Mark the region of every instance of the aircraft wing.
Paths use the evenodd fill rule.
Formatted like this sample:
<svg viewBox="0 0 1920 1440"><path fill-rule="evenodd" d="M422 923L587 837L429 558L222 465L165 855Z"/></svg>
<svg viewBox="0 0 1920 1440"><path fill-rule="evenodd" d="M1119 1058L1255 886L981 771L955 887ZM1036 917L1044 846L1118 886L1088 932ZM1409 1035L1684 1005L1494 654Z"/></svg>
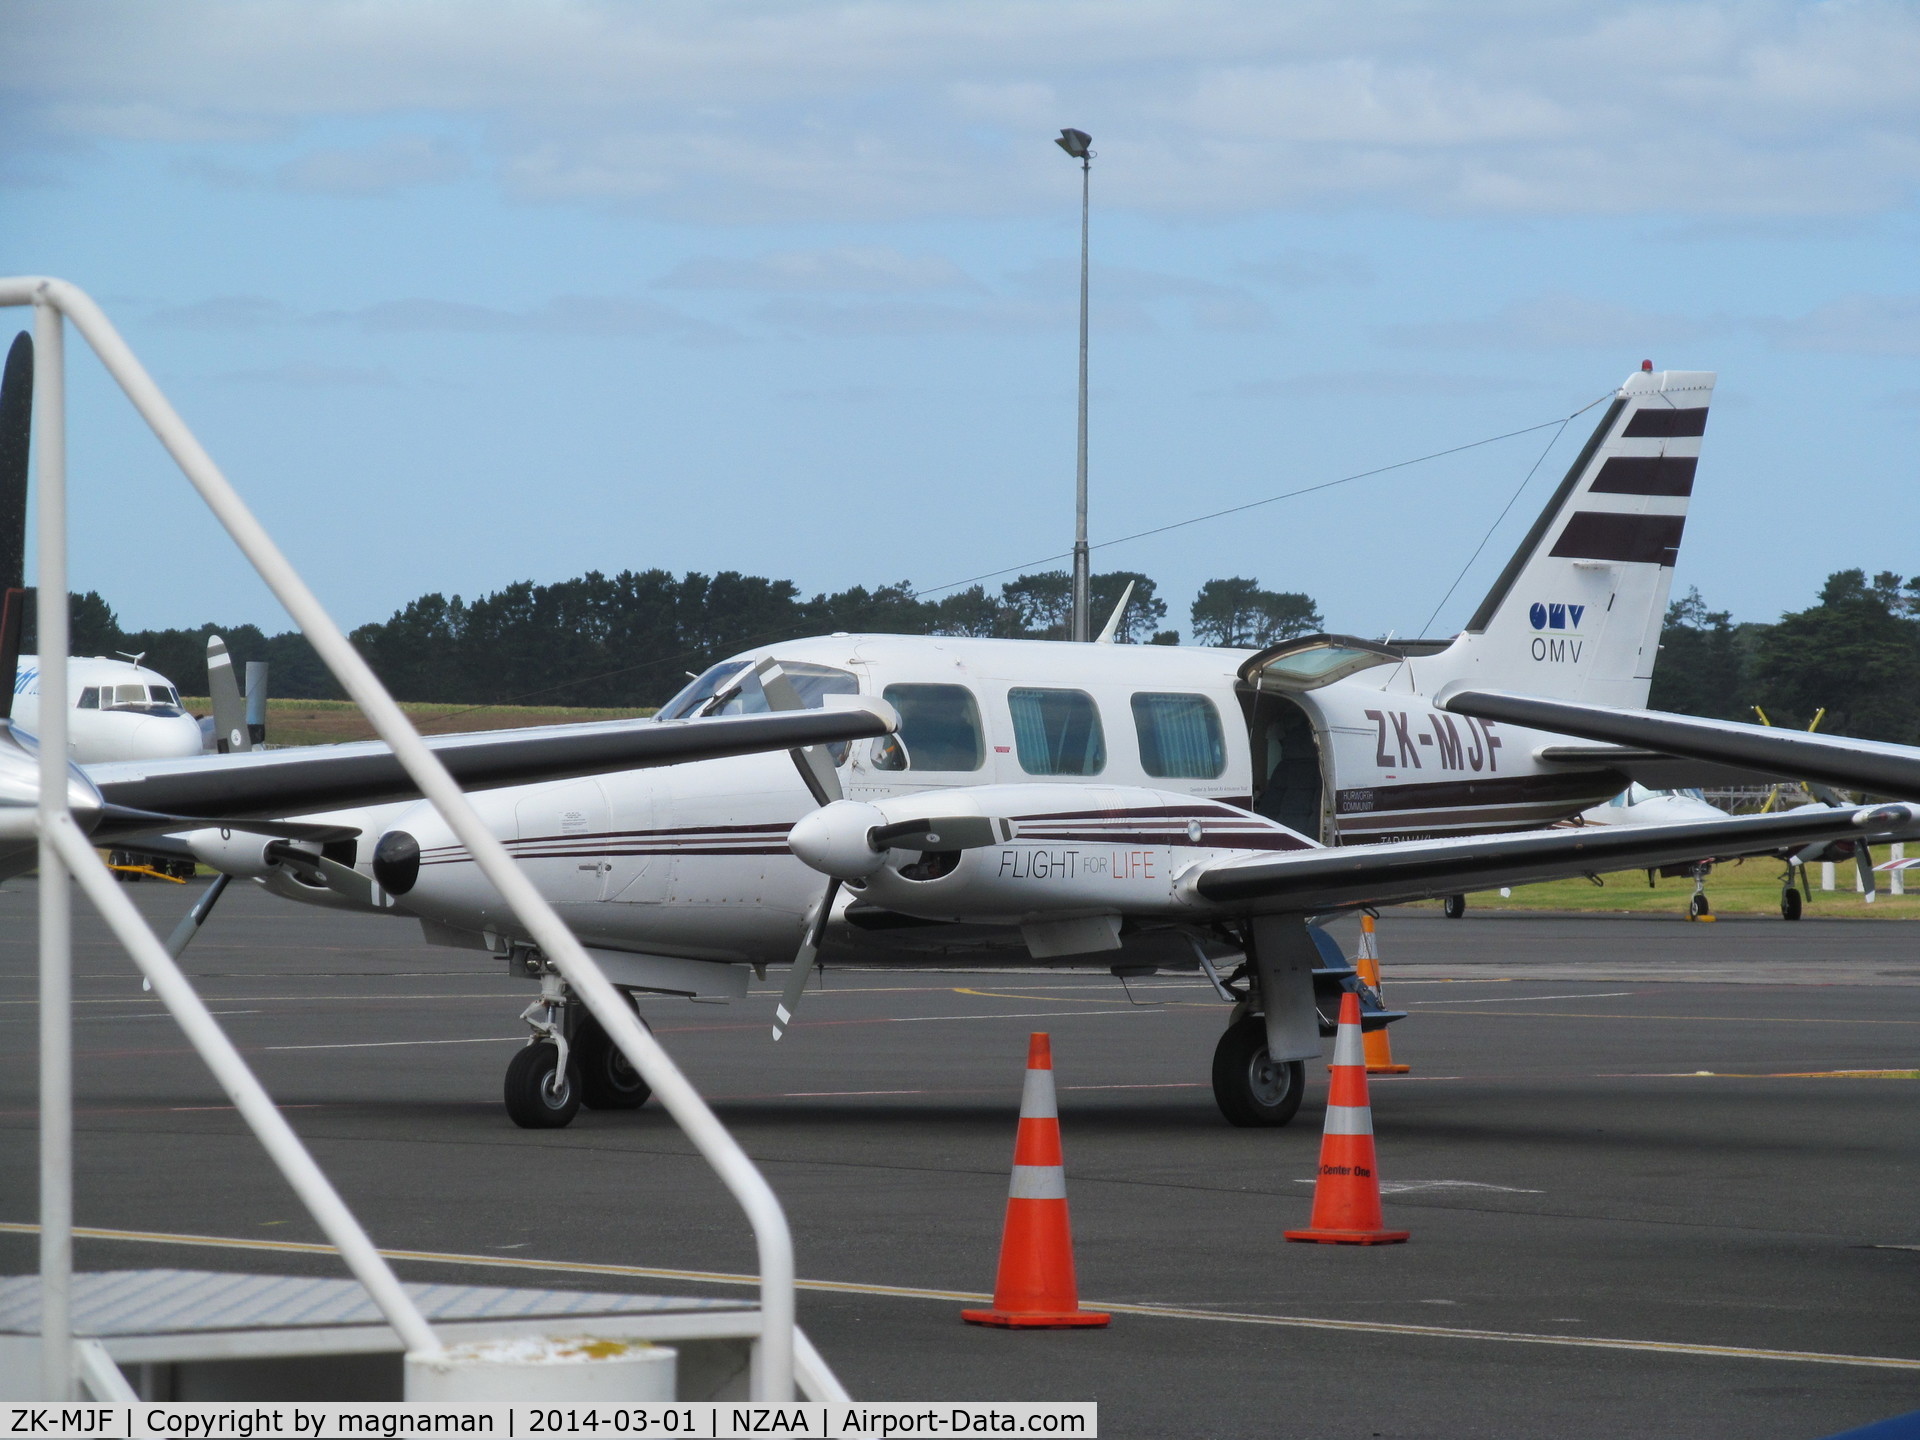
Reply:
<svg viewBox="0 0 1920 1440"><path fill-rule="evenodd" d="M1770 777L1810 780L1908 800L1920 800L1920 748L1650 711L1632 711L1490 691L1461 689L1442 693L1441 707L1461 714L1524 725L1611 744L1636 747L1762 773Z"/></svg>
<svg viewBox="0 0 1920 1440"><path fill-rule="evenodd" d="M1920 808L1893 804L1870 808L1807 807L1784 813L1669 825L1594 827L1291 851L1217 862L1184 882L1199 898L1225 905L1243 906L1250 913L1307 913L1368 905L1387 905L1504 885L1517 885L1616 870L1692 862L1703 858L1799 848L1818 842L1908 831L1920 825Z"/></svg>
<svg viewBox="0 0 1920 1440"><path fill-rule="evenodd" d="M465 790L477 790L846 741L892 733L898 721L885 706L875 705L666 722L633 720L561 725L433 738L426 742ZM383 742L363 742L159 761L102 763L84 769L109 805L172 816L286 816L412 798L419 792Z"/></svg>

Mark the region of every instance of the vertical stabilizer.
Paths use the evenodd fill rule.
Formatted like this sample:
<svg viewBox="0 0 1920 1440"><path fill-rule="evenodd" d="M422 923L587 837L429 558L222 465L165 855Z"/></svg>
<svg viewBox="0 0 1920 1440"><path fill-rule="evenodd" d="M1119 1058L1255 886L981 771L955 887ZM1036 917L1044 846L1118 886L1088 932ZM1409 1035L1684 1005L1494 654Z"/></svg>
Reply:
<svg viewBox="0 0 1920 1440"><path fill-rule="evenodd" d="M1576 460L1463 632L1446 651L1418 663L1418 685L1429 692L1452 680L1538 695L1638 709L1646 703L1714 383L1714 373L1641 370L1623 384Z"/></svg>

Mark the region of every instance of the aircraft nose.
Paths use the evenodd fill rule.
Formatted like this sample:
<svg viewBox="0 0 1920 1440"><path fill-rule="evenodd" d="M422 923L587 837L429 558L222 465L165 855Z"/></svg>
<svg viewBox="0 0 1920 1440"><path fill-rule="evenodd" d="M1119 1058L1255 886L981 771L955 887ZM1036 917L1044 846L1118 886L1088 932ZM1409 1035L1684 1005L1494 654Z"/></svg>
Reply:
<svg viewBox="0 0 1920 1440"><path fill-rule="evenodd" d="M198 723L192 716L181 715L172 717L149 717L141 720L134 728L128 744L129 753L127 758L136 760L180 758L202 754L202 739Z"/></svg>
<svg viewBox="0 0 1920 1440"><path fill-rule="evenodd" d="M414 886L419 875L421 850L416 837L403 830L391 830L382 835L375 848L371 866L374 878L386 892L392 895L406 895Z"/></svg>

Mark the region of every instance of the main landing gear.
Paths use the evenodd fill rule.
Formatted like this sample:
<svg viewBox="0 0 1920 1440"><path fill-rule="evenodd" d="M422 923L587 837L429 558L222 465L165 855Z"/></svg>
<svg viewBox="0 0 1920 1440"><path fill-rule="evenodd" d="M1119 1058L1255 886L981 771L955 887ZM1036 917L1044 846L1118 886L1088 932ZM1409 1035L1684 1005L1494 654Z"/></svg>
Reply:
<svg viewBox="0 0 1920 1440"><path fill-rule="evenodd" d="M1443 901L1443 915L1449 919L1459 919L1464 917L1467 907L1465 894L1453 894L1445 897Z"/></svg>
<svg viewBox="0 0 1920 1440"><path fill-rule="evenodd" d="M1287 1124L1299 1109L1305 1089L1304 1061L1275 1063L1270 1057L1264 1017L1247 1013L1231 1023L1218 1041L1212 1063L1212 1085L1218 1108L1229 1123L1242 1128L1278 1127Z"/></svg>
<svg viewBox="0 0 1920 1440"><path fill-rule="evenodd" d="M549 970L541 974L542 994L522 1015L533 1033L508 1066L504 1087L505 1108L515 1124L528 1129L563 1128L572 1122L582 1104L593 1110L632 1110L644 1106L652 1091L597 1021L570 993L563 978Z"/></svg>

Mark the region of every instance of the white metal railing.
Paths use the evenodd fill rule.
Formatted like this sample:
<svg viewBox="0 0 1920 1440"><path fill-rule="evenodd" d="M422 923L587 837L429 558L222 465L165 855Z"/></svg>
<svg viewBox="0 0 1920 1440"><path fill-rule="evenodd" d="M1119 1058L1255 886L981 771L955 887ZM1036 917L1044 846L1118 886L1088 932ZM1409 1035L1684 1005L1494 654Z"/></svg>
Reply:
<svg viewBox="0 0 1920 1440"><path fill-rule="evenodd" d="M784 1211L764 1177L505 850L378 680L188 429L99 307L80 289L56 278L0 278L0 306L34 306L36 354L33 420L38 494L39 651L43 694L65 696L68 652L63 318L73 324L343 687L534 939L725 1184L753 1226L761 1278L761 1335L750 1389L755 1400L786 1401L793 1395L795 1316L793 1247ZM71 903L65 876L74 875L213 1071L296 1192L410 1349L436 1351L440 1344L372 1243L92 848L70 813L65 707L41 707L39 804L40 932L42 1367L47 1398L69 1397L74 1379L71 1309L72 1228Z"/></svg>

